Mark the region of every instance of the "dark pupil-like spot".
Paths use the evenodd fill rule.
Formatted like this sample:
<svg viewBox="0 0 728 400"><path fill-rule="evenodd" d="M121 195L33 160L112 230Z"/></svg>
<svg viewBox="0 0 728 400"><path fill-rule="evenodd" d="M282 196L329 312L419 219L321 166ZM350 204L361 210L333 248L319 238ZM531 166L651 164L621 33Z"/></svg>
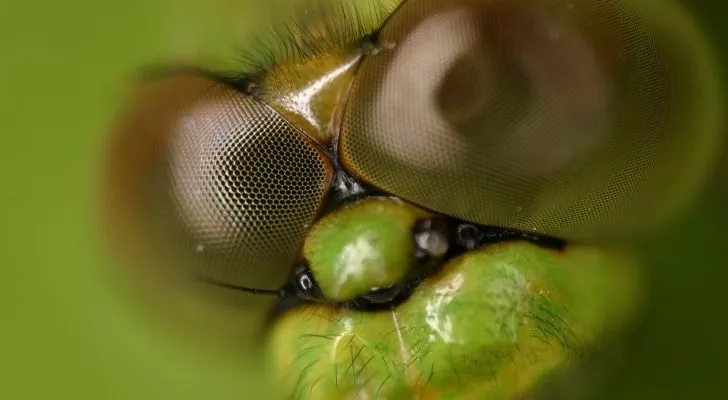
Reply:
<svg viewBox="0 0 728 400"><path fill-rule="evenodd" d="M491 135L506 131L510 125L517 122L531 96L530 84L522 69L500 51L488 51L484 48L474 48L471 52L459 58L454 64L440 84L436 99L438 108L442 116L455 130L459 135L476 140L482 133L487 132Z"/></svg>

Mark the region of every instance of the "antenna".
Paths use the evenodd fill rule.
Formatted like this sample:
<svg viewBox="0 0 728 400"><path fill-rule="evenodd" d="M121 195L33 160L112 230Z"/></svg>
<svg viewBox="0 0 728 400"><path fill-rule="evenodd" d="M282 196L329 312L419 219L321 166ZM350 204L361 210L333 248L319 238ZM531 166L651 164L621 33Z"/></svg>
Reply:
<svg viewBox="0 0 728 400"><path fill-rule="evenodd" d="M198 274L196 277L199 281L216 286L228 289L251 294L258 295L284 296L284 290L280 289L276 290L266 289L251 288L249 287L232 284L215 279L205 275Z"/></svg>

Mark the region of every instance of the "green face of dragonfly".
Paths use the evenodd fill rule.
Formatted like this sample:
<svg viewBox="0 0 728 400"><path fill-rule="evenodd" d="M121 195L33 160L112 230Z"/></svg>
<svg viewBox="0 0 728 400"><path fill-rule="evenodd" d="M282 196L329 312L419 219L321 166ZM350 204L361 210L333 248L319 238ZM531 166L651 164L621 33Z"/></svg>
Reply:
<svg viewBox="0 0 728 400"><path fill-rule="evenodd" d="M504 399L529 392L557 371L578 368L579 359L632 316L637 302L637 264L618 249L674 213L696 190L709 170L719 144L722 103L710 50L684 10L671 2L660 2L658 13L652 0L424 0L384 1L385 7L369 9L344 0L345 6L304 11L284 32L282 48L297 50L244 77L182 70L145 83L124 119L113 149L108 199L119 236L160 270L191 271L227 285L287 294L304 267L305 287L294 294L307 304L279 310L267 333L268 362L282 394L296 398L455 398ZM452 232L454 223L520 234L475 248ZM273 305L250 300L245 307L268 313ZM558 238L564 249L540 245L543 238ZM363 193L346 187L353 181ZM366 10L380 11L368 19Z"/></svg>
<svg viewBox="0 0 728 400"><path fill-rule="evenodd" d="M507 398L530 391L555 371L583 367L578 363L609 333L617 332L637 309L638 267L629 255L592 247L571 245L563 249L552 249L524 240L498 242L442 260L450 247L456 245L446 229L433 228L433 214L391 197L370 197L350 203L328 214L311 227L302 251L320 297L312 302L283 311L271 325L267 347L269 364L282 394L288 398L395 398ZM377 312L361 307L373 301L381 304ZM392 301L402 290L407 292L404 300ZM392 291L401 283L412 286Z"/></svg>
<svg viewBox="0 0 728 400"><path fill-rule="evenodd" d="M464 254L449 261L443 268L420 283L407 300L392 309L370 312L324 304L312 304L288 310L272 325L268 347L268 361L286 398L334 399L365 398L453 398L506 399L529 391L555 371L579 365L581 358L607 334L615 332L632 316L637 304L637 266L630 256L586 246L568 246L563 250L552 250L524 241L493 244ZM335 212L313 229L315 246L306 249L311 268L324 293L334 300L345 300L370 289L401 279L413 265L410 224L414 220L412 207L405 204L365 201ZM376 208L389 217L380 224L375 214L372 219L358 219ZM361 268L353 273L341 271L353 267ZM368 245L357 245L364 237ZM354 258L342 264L341 258Z"/></svg>

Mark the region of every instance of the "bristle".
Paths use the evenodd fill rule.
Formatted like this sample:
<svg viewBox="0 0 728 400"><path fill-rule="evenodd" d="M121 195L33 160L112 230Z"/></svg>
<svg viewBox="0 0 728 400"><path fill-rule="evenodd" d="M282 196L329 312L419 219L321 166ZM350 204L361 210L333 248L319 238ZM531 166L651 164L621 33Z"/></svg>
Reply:
<svg viewBox="0 0 728 400"><path fill-rule="evenodd" d="M269 69L276 65L310 59L328 51L355 43L376 32L403 0L373 0L369 1L355 0L308 0L293 2L286 10L288 15L282 18L278 14L266 31L251 36L246 42L245 47L238 51L236 61L240 69L226 75L239 79L242 77L261 76Z"/></svg>

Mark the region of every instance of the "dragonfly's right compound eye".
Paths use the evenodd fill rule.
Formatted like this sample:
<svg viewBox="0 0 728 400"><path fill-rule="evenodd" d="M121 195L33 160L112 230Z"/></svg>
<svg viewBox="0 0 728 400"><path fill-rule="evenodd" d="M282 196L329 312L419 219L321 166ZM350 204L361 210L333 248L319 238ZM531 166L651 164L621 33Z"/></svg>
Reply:
<svg viewBox="0 0 728 400"><path fill-rule="evenodd" d="M287 277L306 230L317 214L330 181L332 166L320 149L268 106L233 88L205 77L190 74L175 75L144 83L122 119L121 129L112 148L112 177L109 181L110 204L118 227L126 227L128 232L157 262L176 265L190 261L197 271L225 283L272 289L280 287Z"/></svg>
<svg viewBox="0 0 728 400"><path fill-rule="evenodd" d="M472 222L582 241L613 241L655 228L676 213L698 188L711 168L721 137L722 100L712 51L685 11L670 1L660 2L660 13L650 1L593 0L408 0L388 19L376 37L381 50L364 58L351 87L338 140L340 162L365 182L428 209Z"/></svg>

